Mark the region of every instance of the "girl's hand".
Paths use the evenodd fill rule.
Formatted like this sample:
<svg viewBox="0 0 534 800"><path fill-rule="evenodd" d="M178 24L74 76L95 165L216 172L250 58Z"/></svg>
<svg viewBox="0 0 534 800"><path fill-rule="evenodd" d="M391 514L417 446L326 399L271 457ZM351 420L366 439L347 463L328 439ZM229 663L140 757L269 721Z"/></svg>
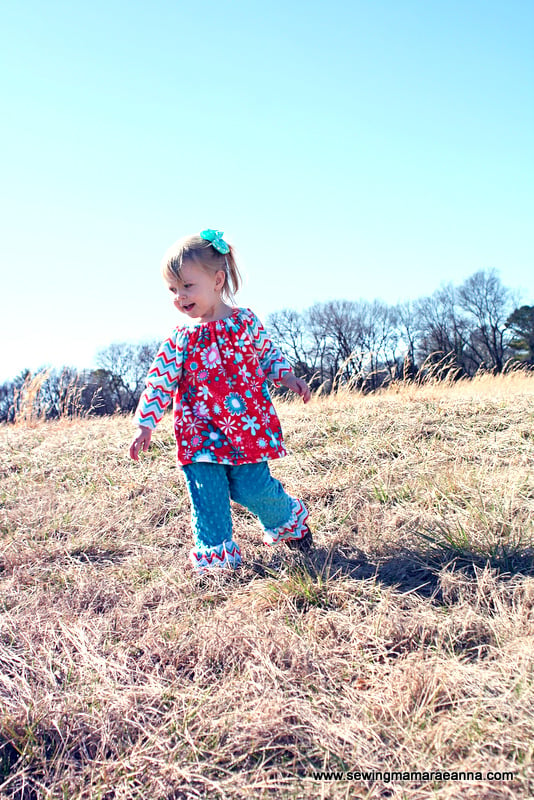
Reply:
<svg viewBox="0 0 534 800"><path fill-rule="evenodd" d="M143 426L139 426L138 432L132 441L129 451L130 456L133 460L138 461L138 455L140 451L146 452L149 447L151 439L152 431L151 429Z"/></svg>
<svg viewBox="0 0 534 800"><path fill-rule="evenodd" d="M304 403L307 403L311 397L311 392L308 385L304 379L298 378L292 373L286 375L282 378L281 383L292 391L298 394L302 397Z"/></svg>

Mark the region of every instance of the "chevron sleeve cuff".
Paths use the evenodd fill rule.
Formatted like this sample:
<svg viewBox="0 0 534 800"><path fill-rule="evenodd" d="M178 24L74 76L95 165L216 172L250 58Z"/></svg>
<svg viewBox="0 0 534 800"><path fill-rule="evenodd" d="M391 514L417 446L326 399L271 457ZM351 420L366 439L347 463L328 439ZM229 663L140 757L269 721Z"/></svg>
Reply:
<svg viewBox="0 0 534 800"><path fill-rule="evenodd" d="M291 373L292 371L289 364L282 354L280 354L280 359L270 362L270 368L268 369L262 366L268 380L269 380L277 387L282 385L282 380L285 375Z"/></svg>
<svg viewBox="0 0 534 800"><path fill-rule="evenodd" d="M149 384L141 396L134 418L134 423L154 430L162 419L165 410L172 400L172 394Z"/></svg>

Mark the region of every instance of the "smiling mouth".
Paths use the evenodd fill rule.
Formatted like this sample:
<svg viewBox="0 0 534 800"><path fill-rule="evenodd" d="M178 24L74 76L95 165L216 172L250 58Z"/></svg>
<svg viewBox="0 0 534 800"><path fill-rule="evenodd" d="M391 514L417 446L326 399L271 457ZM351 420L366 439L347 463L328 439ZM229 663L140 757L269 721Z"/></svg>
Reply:
<svg viewBox="0 0 534 800"><path fill-rule="evenodd" d="M191 303L182 306L183 310L187 311L188 312L192 310L195 305L195 303Z"/></svg>

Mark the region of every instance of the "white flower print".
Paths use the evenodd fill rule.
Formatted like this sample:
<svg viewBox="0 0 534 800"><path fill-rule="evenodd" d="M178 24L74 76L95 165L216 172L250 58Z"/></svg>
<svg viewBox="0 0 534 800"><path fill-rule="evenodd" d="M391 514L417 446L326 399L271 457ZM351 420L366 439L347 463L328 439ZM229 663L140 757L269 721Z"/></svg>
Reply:
<svg viewBox="0 0 534 800"><path fill-rule="evenodd" d="M198 433L200 423L198 419L193 418L188 420L184 426L185 432L191 435Z"/></svg>
<svg viewBox="0 0 534 800"><path fill-rule="evenodd" d="M220 420L219 425L223 433L227 436L229 436L234 433L237 429L237 421L228 416Z"/></svg>
<svg viewBox="0 0 534 800"><path fill-rule="evenodd" d="M193 412L197 418L205 419L209 417L209 411L208 407L205 402L201 401L197 401L193 407Z"/></svg>
<svg viewBox="0 0 534 800"><path fill-rule="evenodd" d="M198 394L205 400L206 400L211 396L211 392L209 390L207 386L203 385L204 386L200 386L198 390Z"/></svg>
<svg viewBox="0 0 534 800"><path fill-rule="evenodd" d="M188 405L184 405L180 402L176 407L175 411L175 415L176 419L181 418L185 422L191 415L191 411Z"/></svg>
<svg viewBox="0 0 534 800"><path fill-rule="evenodd" d="M207 348L201 352L201 358L203 363L206 368L211 369L221 364L221 360L219 352L217 345L213 343Z"/></svg>
<svg viewBox="0 0 534 800"><path fill-rule="evenodd" d="M251 349L246 351L246 360L252 365L256 365L256 364L258 357L256 351L253 349Z"/></svg>

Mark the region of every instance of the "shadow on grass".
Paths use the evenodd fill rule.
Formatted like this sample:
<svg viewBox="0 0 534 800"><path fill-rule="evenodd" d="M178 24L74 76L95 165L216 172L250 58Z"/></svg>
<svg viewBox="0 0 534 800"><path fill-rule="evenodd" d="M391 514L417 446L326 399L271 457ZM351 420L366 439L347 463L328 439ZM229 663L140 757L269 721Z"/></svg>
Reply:
<svg viewBox="0 0 534 800"><path fill-rule="evenodd" d="M401 593L412 593L439 604L443 603L442 578L444 571L460 575L465 579L475 579L481 571L489 568L499 581L503 582L518 577L534 576L534 549L527 549L513 556L501 557L484 557L475 553L458 552L452 549L400 549L385 557L373 557L360 551L348 550L338 546L333 548L315 547L310 556L277 554L266 564L257 561L253 567L256 574L268 574L286 568L304 569L314 578L320 577L332 580L341 577L348 577L357 580L368 580L373 578L383 585L392 587Z"/></svg>

